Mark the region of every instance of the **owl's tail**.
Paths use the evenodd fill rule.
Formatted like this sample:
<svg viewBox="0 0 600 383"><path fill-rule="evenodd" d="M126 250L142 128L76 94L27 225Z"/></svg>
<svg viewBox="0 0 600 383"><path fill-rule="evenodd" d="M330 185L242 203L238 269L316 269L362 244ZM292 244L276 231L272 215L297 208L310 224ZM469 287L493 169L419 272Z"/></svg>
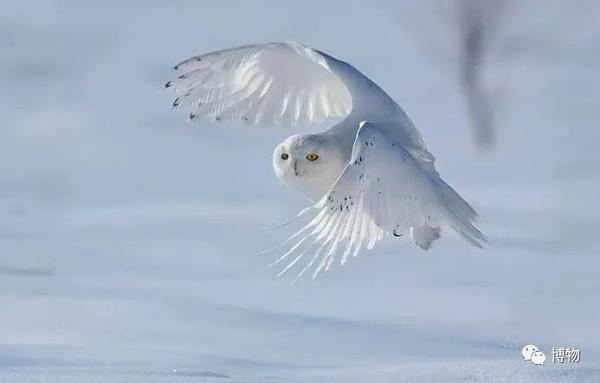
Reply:
<svg viewBox="0 0 600 383"><path fill-rule="evenodd" d="M439 177L434 181L444 209L444 214L446 223L466 240L475 246L481 248L483 243L489 242L488 238L473 225L477 222L478 216L476 212L455 190Z"/></svg>

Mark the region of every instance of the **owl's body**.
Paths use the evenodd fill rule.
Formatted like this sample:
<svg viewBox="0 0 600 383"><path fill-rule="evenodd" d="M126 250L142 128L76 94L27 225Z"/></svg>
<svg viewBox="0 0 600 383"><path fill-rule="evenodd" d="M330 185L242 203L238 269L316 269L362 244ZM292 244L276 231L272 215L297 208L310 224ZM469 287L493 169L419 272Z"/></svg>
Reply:
<svg viewBox="0 0 600 383"><path fill-rule="evenodd" d="M321 133L290 136L276 147L273 157L273 166L275 173L284 183L316 203L333 185L350 160L357 133L363 120L350 116L325 131ZM375 124L398 144L421 152L429 161L433 162L433 156L428 153L420 136L405 113L399 108L384 116L392 120L382 121L376 117L368 121ZM319 159L312 161L307 160L306 156L311 153L319 155ZM399 120L408 125L409 129L399 129ZM281 158L281 154L287 154L291 157L285 160ZM300 169L299 173L293 169Z"/></svg>
<svg viewBox="0 0 600 383"><path fill-rule="evenodd" d="M403 147L402 143L389 137L385 132L394 126L386 123L373 124L368 122L369 127L360 128L368 124L364 122L359 125L357 137L352 146L348 146L344 138L335 132L327 132L319 134L295 135L288 138L276 147L273 156L273 165L275 173L285 184L304 195L315 203L319 203L334 187L347 166L360 167L374 155L356 150L354 162L352 160L353 146L359 148L364 145L359 140L361 136L366 140L364 146L371 149L377 141L379 149L384 149L378 156L383 168L388 161L394 164L394 155L399 156L404 164L404 172L397 171L397 182L410 179L413 187L393 195L393 191L382 185L382 177L373 178L369 173L361 171L357 177L363 187L374 182L379 189L375 198L380 197L384 192L392 194L391 198L413 202L420 200L419 213L407 221L405 206L390 205L385 207L386 218L380 206L378 214L371 214L370 218L380 231L387 231L398 237L408 234L415 244L424 250L428 250L434 241L441 237L440 224L446 217L440 215L436 207L440 202L435 189L441 194L443 189L450 201L467 204L437 174L431 163L425 162L420 165L418 160ZM355 205L347 196L335 203L332 194L328 201L333 210L349 211ZM426 177L419 177L419 173L426 173ZM416 180L421 181L414 186ZM367 138L370 133L372 138Z"/></svg>
<svg viewBox="0 0 600 383"><path fill-rule="evenodd" d="M328 268L339 253L342 265L350 255L357 255L363 247L370 249L386 235L402 236L407 233L415 244L426 251L440 235L442 225L447 225L472 244L479 247L488 239L473 225L478 215L440 176L434 166L434 158L428 150L421 136L401 107L377 85L353 67L324 53L296 43L289 42L251 45L194 57L174 66L181 75L164 86L175 89L179 96L172 105L176 108L189 108L189 120L206 119L216 122L234 119L253 124L266 123L290 125L323 121L328 118L343 118L325 132L291 136L276 147L273 156L274 171L283 182L313 201L314 205L300 213L315 211L313 219L289 239L297 241L275 264L285 259L292 259L280 274L290 269L306 254L312 257L301 271L300 276L318 260L313 276Z"/></svg>

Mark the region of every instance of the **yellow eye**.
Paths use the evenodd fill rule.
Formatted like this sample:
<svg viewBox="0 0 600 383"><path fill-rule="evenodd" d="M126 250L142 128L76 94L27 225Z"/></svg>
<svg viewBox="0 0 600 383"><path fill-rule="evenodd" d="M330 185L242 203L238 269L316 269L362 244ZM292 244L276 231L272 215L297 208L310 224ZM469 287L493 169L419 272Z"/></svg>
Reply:
<svg viewBox="0 0 600 383"><path fill-rule="evenodd" d="M318 159L320 157L316 154L311 153L306 156L306 159L310 161L314 161Z"/></svg>
<svg viewBox="0 0 600 383"><path fill-rule="evenodd" d="M281 156L281 157L283 160L287 160L289 157L290 156L286 153L282 153Z"/></svg>

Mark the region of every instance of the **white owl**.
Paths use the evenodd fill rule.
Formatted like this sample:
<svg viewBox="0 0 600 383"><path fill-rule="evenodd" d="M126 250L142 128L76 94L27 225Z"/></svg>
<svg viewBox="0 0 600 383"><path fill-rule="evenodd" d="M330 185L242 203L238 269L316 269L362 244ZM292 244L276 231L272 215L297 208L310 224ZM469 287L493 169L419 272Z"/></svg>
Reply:
<svg viewBox="0 0 600 383"><path fill-rule="evenodd" d="M313 277L323 270L327 270L337 257L343 265L350 255L356 256L364 246L369 250L386 235L402 236L407 234L418 247L426 251L440 235L442 225L447 225L473 245L480 247L488 239L473 225L478 215L438 174L434 166L434 159L410 119L398 104L377 85L353 67L324 53L294 42L250 45L191 57L174 67L180 76L164 85L178 95L172 107L187 110L189 120L201 119L216 122L239 120L252 124L278 124L290 126L320 122L329 118L342 118L325 132L289 137L276 147L273 157L273 165L276 175L285 183L310 198L315 203L299 214L312 214L311 221L289 238L290 249L274 263L290 260L280 274L285 273L306 254L310 259L300 271L299 276L314 266Z"/></svg>

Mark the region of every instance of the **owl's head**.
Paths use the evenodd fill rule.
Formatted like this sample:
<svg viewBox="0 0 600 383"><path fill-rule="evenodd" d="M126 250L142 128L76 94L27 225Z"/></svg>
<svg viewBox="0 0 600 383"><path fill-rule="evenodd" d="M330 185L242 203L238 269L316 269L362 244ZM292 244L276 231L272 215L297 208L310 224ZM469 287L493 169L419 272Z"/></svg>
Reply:
<svg viewBox="0 0 600 383"><path fill-rule="evenodd" d="M276 147L273 157L273 165L275 174L287 184L316 202L328 191L344 168L347 160L343 150L333 137L325 134L309 134L307 135L295 135L288 138Z"/></svg>

